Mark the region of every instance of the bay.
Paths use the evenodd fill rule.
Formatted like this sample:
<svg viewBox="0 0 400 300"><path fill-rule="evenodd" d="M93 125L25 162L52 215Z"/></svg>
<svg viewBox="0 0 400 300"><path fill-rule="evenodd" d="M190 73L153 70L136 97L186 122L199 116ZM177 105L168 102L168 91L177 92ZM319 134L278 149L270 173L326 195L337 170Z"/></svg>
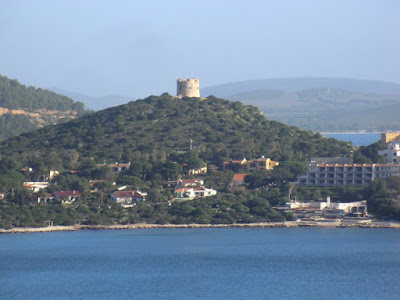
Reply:
<svg viewBox="0 0 400 300"><path fill-rule="evenodd" d="M0 235L0 299L6 299L398 299L400 288L398 281L400 274L400 231L395 229L331 228L215 228L211 229L147 229L141 230L60 232L4 235Z"/></svg>
<svg viewBox="0 0 400 300"><path fill-rule="evenodd" d="M380 133L321 133L321 136L322 135L329 138L334 138L338 140L347 142L351 141L354 146L366 146L376 142L380 140Z"/></svg>

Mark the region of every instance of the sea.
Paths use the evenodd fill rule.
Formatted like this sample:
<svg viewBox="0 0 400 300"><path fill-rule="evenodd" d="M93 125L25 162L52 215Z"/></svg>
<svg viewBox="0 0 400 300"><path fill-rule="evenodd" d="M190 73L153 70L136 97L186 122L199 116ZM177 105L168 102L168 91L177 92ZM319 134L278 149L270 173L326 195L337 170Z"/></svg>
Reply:
<svg viewBox="0 0 400 300"><path fill-rule="evenodd" d="M366 146L376 142L380 140L380 137L381 133L321 133L321 135L322 135L329 138L334 138L341 141L352 142L352 145L357 146Z"/></svg>
<svg viewBox="0 0 400 300"><path fill-rule="evenodd" d="M336 228L206 228L201 229L158 229L112 230L10 234L0 235L0 299L400 299L400 229Z"/></svg>

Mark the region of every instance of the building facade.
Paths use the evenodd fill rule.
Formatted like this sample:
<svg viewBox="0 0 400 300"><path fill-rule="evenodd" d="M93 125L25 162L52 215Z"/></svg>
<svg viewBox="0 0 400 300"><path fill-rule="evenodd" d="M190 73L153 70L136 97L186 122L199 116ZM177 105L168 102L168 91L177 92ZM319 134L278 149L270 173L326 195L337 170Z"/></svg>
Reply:
<svg viewBox="0 0 400 300"><path fill-rule="evenodd" d="M378 151L379 156L380 155L383 155L388 163L394 163L399 162L400 164L400 142L391 142L389 143L388 144L387 149L382 150Z"/></svg>
<svg viewBox="0 0 400 300"><path fill-rule="evenodd" d="M295 184L298 186L318 186L322 187L327 186L366 186L373 180L379 178L385 178L389 176L400 176L400 163L389 163L387 164L318 164L308 170L306 174L299 176Z"/></svg>
<svg viewBox="0 0 400 300"><path fill-rule="evenodd" d="M232 170L234 171L239 170L247 171L264 170L272 170L275 166L279 165L279 162L271 160L270 158L266 158L262 156L262 157L257 159L251 160L246 160L245 158L242 160L235 160L231 161L223 162L223 170Z"/></svg>

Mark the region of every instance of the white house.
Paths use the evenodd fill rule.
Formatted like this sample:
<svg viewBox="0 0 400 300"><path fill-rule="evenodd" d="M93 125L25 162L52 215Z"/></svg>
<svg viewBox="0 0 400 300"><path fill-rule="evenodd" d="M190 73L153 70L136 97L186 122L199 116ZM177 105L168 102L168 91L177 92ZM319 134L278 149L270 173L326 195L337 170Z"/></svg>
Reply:
<svg viewBox="0 0 400 300"><path fill-rule="evenodd" d="M36 193L43 189L47 188L49 186L49 182L23 182L23 184L22 186L31 191L34 193Z"/></svg>
<svg viewBox="0 0 400 300"><path fill-rule="evenodd" d="M379 156L380 155L383 155L388 163L396 163L396 162L400 163L400 141L394 142L396 141L394 141L387 144L387 149L382 150L378 151Z"/></svg>
<svg viewBox="0 0 400 300"><path fill-rule="evenodd" d="M210 188L198 187L188 187L184 188L179 188L175 190L175 198L176 200L180 199L191 200L197 197L206 197L213 196L217 194L217 191Z"/></svg>
<svg viewBox="0 0 400 300"><path fill-rule="evenodd" d="M134 202L143 201L147 200L146 199L147 193L139 191L140 190L125 190L121 191L116 191L111 194L111 198L118 203L122 204L126 204Z"/></svg>

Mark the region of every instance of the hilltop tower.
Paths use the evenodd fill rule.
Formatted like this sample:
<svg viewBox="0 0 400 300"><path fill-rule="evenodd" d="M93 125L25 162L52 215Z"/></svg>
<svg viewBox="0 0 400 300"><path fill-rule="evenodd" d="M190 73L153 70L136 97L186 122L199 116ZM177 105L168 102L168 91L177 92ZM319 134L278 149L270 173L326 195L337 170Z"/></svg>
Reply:
<svg viewBox="0 0 400 300"><path fill-rule="evenodd" d="M179 78L177 81L177 96L180 97L195 97L200 98L199 81L197 78L193 78L189 79Z"/></svg>

